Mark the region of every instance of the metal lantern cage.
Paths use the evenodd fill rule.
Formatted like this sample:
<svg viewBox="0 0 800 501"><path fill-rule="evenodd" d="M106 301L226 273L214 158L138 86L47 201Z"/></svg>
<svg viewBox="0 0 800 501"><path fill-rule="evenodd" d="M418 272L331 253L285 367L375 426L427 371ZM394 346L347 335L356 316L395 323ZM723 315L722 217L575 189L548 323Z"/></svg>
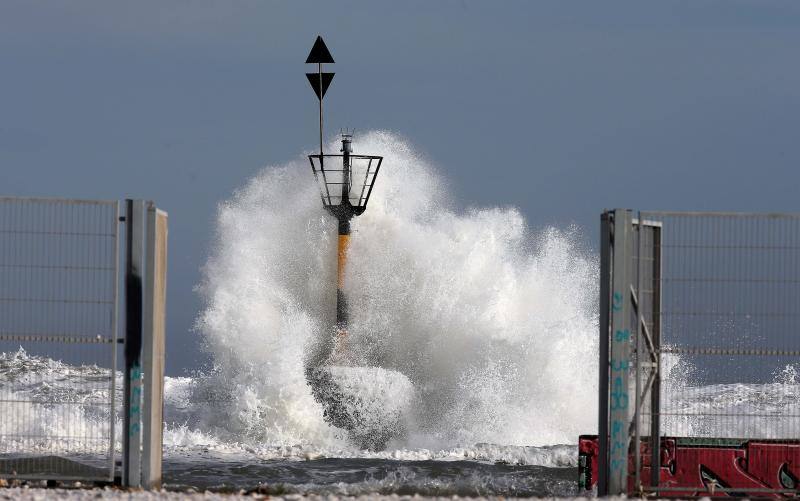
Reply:
<svg viewBox="0 0 800 501"><path fill-rule="evenodd" d="M311 166L319 187L322 201L325 208L339 219L348 219L361 214L365 211L369 199L382 162L383 157L379 156L352 154L352 134L342 134L342 154L335 155L327 154L309 155Z"/></svg>

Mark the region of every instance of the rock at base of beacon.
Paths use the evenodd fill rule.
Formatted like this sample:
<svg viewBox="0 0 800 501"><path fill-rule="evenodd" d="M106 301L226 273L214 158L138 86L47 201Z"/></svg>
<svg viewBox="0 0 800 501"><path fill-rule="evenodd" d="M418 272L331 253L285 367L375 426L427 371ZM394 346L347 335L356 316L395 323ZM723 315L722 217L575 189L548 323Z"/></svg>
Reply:
<svg viewBox="0 0 800 501"><path fill-rule="evenodd" d="M413 386L408 378L400 372L377 367L339 366L324 366L310 369L306 373L315 398L323 405L325 419L334 426L347 430L351 438L359 447L372 450L383 450L391 439L403 437L406 432L405 421L413 396Z"/></svg>

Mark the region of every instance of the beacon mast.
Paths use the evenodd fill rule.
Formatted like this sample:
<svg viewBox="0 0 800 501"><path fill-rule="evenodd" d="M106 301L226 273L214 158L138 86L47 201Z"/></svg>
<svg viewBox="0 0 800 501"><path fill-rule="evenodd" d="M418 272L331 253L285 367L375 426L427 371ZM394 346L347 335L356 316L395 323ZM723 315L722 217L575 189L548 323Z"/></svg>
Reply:
<svg viewBox="0 0 800 501"><path fill-rule="evenodd" d="M305 73L319 100L319 155L308 155L319 189L323 205L338 221L338 255L336 329L337 339L336 350L347 333L348 311L346 296L343 291L344 273L346 265L350 234L350 219L365 212L383 157L353 154L352 144L353 132L342 133L340 154L325 154L323 150L323 99L335 73L322 71L322 64L333 64L334 60L322 38L318 36L305 63L317 65L317 73Z"/></svg>

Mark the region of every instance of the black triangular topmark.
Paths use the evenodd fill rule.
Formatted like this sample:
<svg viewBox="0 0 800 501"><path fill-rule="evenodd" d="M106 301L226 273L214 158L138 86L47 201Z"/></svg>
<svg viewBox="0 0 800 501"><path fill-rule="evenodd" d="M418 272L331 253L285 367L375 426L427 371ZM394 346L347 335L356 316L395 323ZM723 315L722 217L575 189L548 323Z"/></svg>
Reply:
<svg viewBox="0 0 800 501"><path fill-rule="evenodd" d="M333 78L334 73L305 73L311 85L319 99L321 100L324 96ZM320 88L320 74L321 76L321 91Z"/></svg>
<svg viewBox="0 0 800 501"><path fill-rule="evenodd" d="M334 60L322 38L318 36L307 58L306 63L334 63Z"/></svg>

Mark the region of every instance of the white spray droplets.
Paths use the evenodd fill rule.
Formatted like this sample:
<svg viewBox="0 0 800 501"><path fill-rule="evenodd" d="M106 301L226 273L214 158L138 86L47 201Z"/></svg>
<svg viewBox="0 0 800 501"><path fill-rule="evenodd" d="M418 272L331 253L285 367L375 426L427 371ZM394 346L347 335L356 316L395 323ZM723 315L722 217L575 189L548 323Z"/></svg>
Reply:
<svg viewBox="0 0 800 501"><path fill-rule="evenodd" d="M574 442L578 434L594 431L596 395L596 259L581 250L577 230L532 232L517 209L475 209L462 214L449 209L441 178L403 141L387 132L372 132L355 138L355 153L382 154L385 158L366 213L354 220L345 290L349 298L351 321L348 349L359 364L397 369L412 379L418 399L405 446L470 445L480 442L533 445ZM205 279L200 289L208 305L197 323L229 389L241 392L242 402L232 401L231 406L264 407L261 441L278 444L305 443L342 439L342 433L327 426L303 376L304 365L328 334L335 318L335 222L322 208L307 161L302 158L285 166L266 168L219 209L217 245L205 269Z"/></svg>

